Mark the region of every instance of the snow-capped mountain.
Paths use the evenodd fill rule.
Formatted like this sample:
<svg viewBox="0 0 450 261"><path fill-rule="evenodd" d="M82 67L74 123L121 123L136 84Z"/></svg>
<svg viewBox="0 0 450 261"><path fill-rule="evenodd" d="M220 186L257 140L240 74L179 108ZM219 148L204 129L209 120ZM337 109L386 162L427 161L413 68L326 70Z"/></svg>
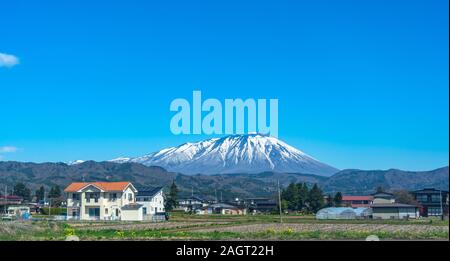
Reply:
<svg viewBox="0 0 450 261"><path fill-rule="evenodd" d="M85 162L85 160L75 160L67 162L67 165L75 165L80 164Z"/></svg>
<svg viewBox="0 0 450 261"><path fill-rule="evenodd" d="M176 147L167 148L151 154L135 158L120 158L110 161L119 163L130 162L134 162L143 164L149 166L159 166L171 171L186 174L217 174L240 173L258 173L266 171L293 173L315 174L329 176L340 170L320 162L297 149L275 138L259 134L247 134L245 135L234 135L221 138L216 138L194 143L186 143Z"/></svg>

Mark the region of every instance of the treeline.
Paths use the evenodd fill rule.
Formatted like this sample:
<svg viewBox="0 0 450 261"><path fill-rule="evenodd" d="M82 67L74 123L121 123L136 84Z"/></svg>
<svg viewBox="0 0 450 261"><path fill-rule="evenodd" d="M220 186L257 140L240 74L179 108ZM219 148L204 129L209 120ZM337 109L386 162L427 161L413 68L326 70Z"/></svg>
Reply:
<svg viewBox="0 0 450 261"><path fill-rule="evenodd" d="M338 192L332 197L331 195L325 196L319 187L315 183L310 189L306 183L290 183L287 188L283 189L281 193L281 207L283 211L291 211L307 213L315 213L323 207L340 206L342 199L342 193Z"/></svg>
<svg viewBox="0 0 450 261"><path fill-rule="evenodd" d="M31 202L29 201L34 201L38 202L42 200L47 199L45 200L51 199L55 201L55 203L59 203L62 199L62 192L61 188L57 185L51 187L49 191L47 192L43 185L33 193L32 193L31 189L27 187L24 183L20 182L19 182L14 185L12 192L12 195L22 197L24 201ZM0 195L4 195L4 191L0 191Z"/></svg>

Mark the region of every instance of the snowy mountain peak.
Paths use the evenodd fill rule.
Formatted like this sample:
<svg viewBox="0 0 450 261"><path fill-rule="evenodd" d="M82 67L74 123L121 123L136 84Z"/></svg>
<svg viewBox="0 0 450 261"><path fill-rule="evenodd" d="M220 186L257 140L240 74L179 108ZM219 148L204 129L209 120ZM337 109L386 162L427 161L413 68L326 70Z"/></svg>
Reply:
<svg viewBox="0 0 450 261"><path fill-rule="evenodd" d="M80 164L85 162L85 160L75 160L67 162L67 165L75 165Z"/></svg>
<svg viewBox="0 0 450 261"><path fill-rule="evenodd" d="M159 166L171 171L186 174L216 174L239 173L258 173L268 171L313 174L329 176L337 172L339 170L320 162L301 151L291 146L276 138L260 134L246 134L244 135L234 135L221 138L215 138L193 143L186 143L176 147L170 147L154 153L135 158L119 158L111 161L120 163L127 162L134 162L143 164L149 166Z"/></svg>
<svg viewBox="0 0 450 261"><path fill-rule="evenodd" d="M119 157L111 160L108 161L110 162L119 163L123 163L128 162L132 159L128 157Z"/></svg>

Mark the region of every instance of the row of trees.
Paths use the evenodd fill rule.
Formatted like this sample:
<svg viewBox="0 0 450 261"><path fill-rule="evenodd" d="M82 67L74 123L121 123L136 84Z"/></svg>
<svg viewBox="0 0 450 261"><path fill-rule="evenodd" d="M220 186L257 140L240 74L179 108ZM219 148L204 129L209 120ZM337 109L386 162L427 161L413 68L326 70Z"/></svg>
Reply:
<svg viewBox="0 0 450 261"><path fill-rule="evenodd" d="M34 196L37 202L38 201L43 200L46 196L50 199L56 199L61 197L62 195L61 188L57 185L56 185L52 187L51 188L47 196L44 186L42 186L38 189L35 191ZM24 183L20 182L19 182L14 185L13 190L13 195L19 196L23 198L26 201L31 201L33 197L30 187L29 189Z"/></svg>
<svg viewBox="0 0 450 261"><path fill-rule="evenodd" d="M310 189L306 183L290 183L287 188L282 190L281 195L281 206L284 211L287 210L293 211L312 212L314 213L326 205L324 199L324 195L319 187L315 183ZM342 201L342 194L340 198Z"/></svg>

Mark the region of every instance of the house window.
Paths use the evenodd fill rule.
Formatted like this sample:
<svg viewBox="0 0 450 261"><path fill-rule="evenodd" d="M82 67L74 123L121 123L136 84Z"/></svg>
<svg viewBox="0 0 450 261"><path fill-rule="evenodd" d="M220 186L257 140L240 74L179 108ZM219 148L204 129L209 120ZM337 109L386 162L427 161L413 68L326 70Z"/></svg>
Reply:
<svg viewBox="0 0 450 261"><path fill-rule="evenodd" d="M112 201L116 201L117 197L117 193L110 193L109 196L110 194L110 198Z"/></svg>
<svg viewBox="0 0 450 261"><path fill-rule="evenodd" d="M432 195L431 196L431 201L437 203L435 202L440 202L440 195L436 194Z"/></svg>
<svg viewBox="0 0 450 261"><path fill-rule="evenodd" d="M79 200L80 199L80 195L77 193L72 193L72 200Z"/></svg>
<svg viewBox="0 0 450 261"><path fill-rule="evenodd" d="M143 207L143 215L146 215L147 213L147 208L145 207Z"/></svg>
<svg viewBox="0 0 450 261"><path fill-rule="evenodd" d="M426 195L417 195L416 198L418 202L428 202L428 196Z"/></svg>
<svg viewBox="0 0 450 261"><path fill-rule="evenodd" d="M440 207L429 207L428 210L428 215L433 216L441 215L441 211Z"/></svg>
<svg viewBox="0 0 450 261"><path fill-rule="evenodd" d="M105 208L105 215L108 215L108 210L109 209Z"/></svg>
<svg viewBox="0 0 450 261"><path fill-rule="evenodd" d="M132 201L133 197L132 198L132 193L128 193L128 200L131 201Z"/></svg>

